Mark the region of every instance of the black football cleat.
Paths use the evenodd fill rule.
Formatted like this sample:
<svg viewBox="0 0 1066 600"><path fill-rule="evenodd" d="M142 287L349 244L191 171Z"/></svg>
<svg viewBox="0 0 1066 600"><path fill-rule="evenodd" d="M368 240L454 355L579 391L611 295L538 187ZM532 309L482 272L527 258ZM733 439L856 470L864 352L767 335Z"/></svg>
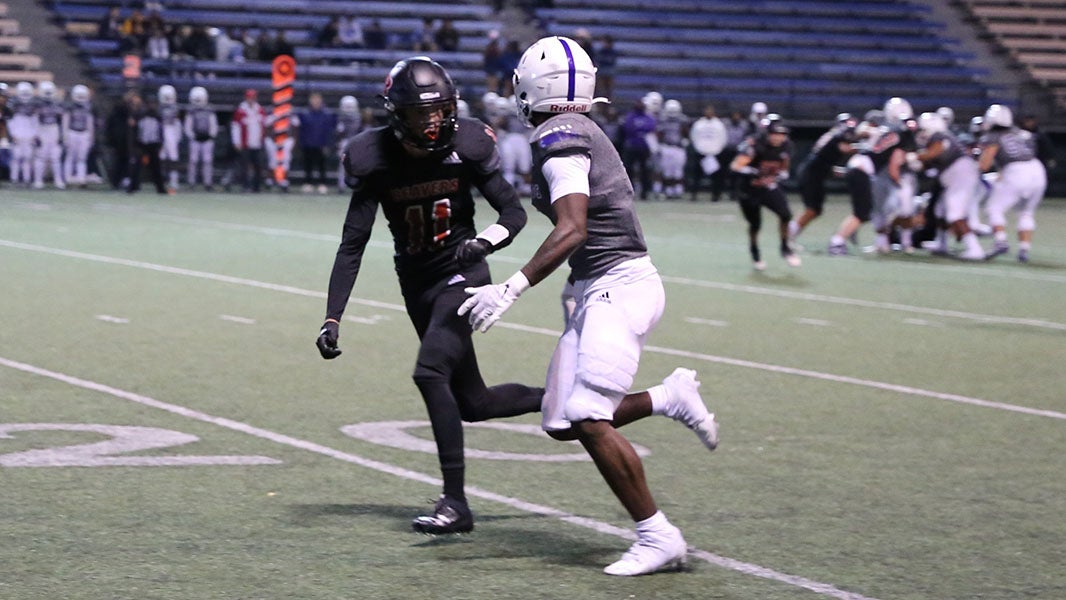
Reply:
<svg viewBox="0 0 1066 600"><path fill-rule="evenodd" d="M442 495L436 503L432 514L419 516L412 521L412 528L416 532L428 535L438 535L467 533L473 530L474 526L473 514L465 502L458 501L447 496Z"/></svg>

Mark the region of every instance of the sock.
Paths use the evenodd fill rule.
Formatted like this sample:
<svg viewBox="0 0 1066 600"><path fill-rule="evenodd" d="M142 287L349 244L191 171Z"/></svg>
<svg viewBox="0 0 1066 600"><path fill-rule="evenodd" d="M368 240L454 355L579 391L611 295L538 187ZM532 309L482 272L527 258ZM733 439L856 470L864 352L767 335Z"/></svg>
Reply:
<svg viewBox="0 0 1066 600"><path fill-rule="evenodd" d="M797 221L791 219L788 223L788 235L793 237L797 236L800 232L800 227Z"/></svg>
<svg viewBox="0 0 1066 600"><path fill-rule="evenodd" d="M901 246L905 247L913 247L913 229L904 229L900 231Z"/></svg>
<svg viewBox="0 0 1066 600"><path fill-rule="evenodd" d="M834 234L830 240L830 244L836 246L845 245L845 240L841 235Z"/></svg>
<svg viewBox="0 0 1066 600"><path fill-rule="evenodd" d="M994 240L997 242L1007 242L1008 238L1007 232L1004 230L1001 230L994 232Z"/></svg>
<svg viewBox="0 0 1066 600"><path fill-rule="evenodd" d="M1029 241L1023 241L1019 242L1019 248L1022 250L1030 250L1031 248L1031 242Z"/></svg>
<svg viewBox="0 0 1066 600"><path fill-rule="evenodd" d="M636 522L636 528L639 535L644 535L662 532L669 529L671 525L660 509L654 514L646 519Z"/></svg>
<svg viewBox="0 0 1066 600"><path fill-rule="evenodd" d="M875 246L880 249L886 249L890 247L888 235L883 233L878 233L876 236Z"/></svg>
<svg viewBox="0 0 1066 600"><path fill-rule="evenodd" d="M458 406L447 383L429 380L431 381L415 381L424 400L432 427L442 474L444 494L456 500L465 501L464 483L465 473L463 432Z"/></svg>
<svg viewBox="0 0 1066 600"><path fill-rule="evenodd" d="M984 253L976 236L973 232L969 232L964 234L961 240L965 246L968 253L979 254Z"/></svg>

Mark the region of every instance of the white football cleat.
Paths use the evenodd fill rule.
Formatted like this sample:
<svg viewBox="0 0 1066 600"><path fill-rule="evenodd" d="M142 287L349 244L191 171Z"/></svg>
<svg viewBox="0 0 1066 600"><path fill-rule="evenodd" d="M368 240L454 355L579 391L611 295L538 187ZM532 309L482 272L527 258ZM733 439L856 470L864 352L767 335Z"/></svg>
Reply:
<svg viewBox="0 0 1066 600"><path fill-rule="evenodd" d="M604 574L619 576L638 576L666 570L680 570L686 563L687 545L681 534L680 530L669 524L670 531L663 535L646 535L639 538L620 559L604 568Z"/></svg>
<svg viewBox="0 0 1066 600"><path fill-rule="evenodd" d="M714 414L708 411L698 390L700 383L694 370L682 368L677 368L673 373L663 380L669 399L669 403L664 410L665 415L684 424L695 432L706 447L710 450L714 450L718 444L718 425Z"/></svg>

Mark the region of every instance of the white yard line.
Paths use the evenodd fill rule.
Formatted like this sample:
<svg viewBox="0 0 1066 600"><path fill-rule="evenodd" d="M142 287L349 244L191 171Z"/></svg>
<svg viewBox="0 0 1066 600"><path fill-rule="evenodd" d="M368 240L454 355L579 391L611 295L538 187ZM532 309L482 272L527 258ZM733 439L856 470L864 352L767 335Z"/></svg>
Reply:
<svg viewBox="0 0 1066 600"><path fill-rule="evenodd" d="M215 425L280 444L318 454L405 479L424 483L436 487L441 485L440 479L432 476L265 429L223 417L219 417L117 388L0 357L0 365L24 372L52 379L77 387L94 391L191 419ZM821 595L842 600L875 600L863 595L842 590L830 585L719 555L689 546L689 555L711 564L749 575L806 589ZM467 487L466 494L498 503L520 510L561 520L568 523L629 540L635 540L635 534L630 530L593 519L572 514L549 506L541 505L474 487Z"/></svg>
<svg viewBox="0 0 1066 600"><path fill-rule="evenodd" d="M944 393L895 384L776 365L656 346L646 346L645 351L709 362L849 384L977 406L1037 416L1066 420L1066 413L992 401L954 394ZM154 271L287 293L307 297L322 299L327 297L326 292L307 290L301 288L218 274L144 262L47 247L4 240L0 240L0 247L7 247L96 262L139 268ZM497 322L498 327L557 337L562 333L556 330L503 322ZM351 298L352 303L394 311L405 311L402 305L356 298Z"/></svg>

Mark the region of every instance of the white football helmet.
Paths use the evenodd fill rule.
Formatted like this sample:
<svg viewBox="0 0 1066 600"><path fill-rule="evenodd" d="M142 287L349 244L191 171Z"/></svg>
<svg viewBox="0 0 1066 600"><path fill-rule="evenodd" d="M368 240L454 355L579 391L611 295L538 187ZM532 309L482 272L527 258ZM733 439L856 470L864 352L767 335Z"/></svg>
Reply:
<svg viewBox="0 0 1066 600"><path fill-rule="evenodd" d="M885 102L883 109L885 115L886 121L889 125L897 125L906 120L913 118L914 115L912 107L908 101L899 97L893 97Z"/></svg>
<svg viewBox="0 0 1066 600"><path fill-rule="evenodd" d="M954 123L955 117L955 113L953 109L947 106L940 106L936 111L943 119L946 124L950 127Z"/></svg>
<svg viewBox="0 0 1066 600"><path fill-rule="evenodd" d="M979 115L974 117L970 120L969 127L969 132L972 134L977 135L985 129L984 122L984 117Z"/></svg>
<svg viewBox="0 0 1066 600"><path fill-rule="evenodd" d="M595 98L596 69L586 51L574 40L557 35L538 40L525 51L519 61L512 78L518 114L527 126L532 126L531 119L533 113L588 113L593 103L607 99Z"/></svg>
<svg viewBox="0 0 1066 600"><path fill-rule="evenodd" d="M24 81L18 83L16 87L16 96L19 100L28 101L34 97L34 86L29 82Z"/></svg>
<svg viewBox="0 0 1066 600"><path fill-rule="evenodd" d="M348 115L353 115L358 114L360 110L358 100L354 96L346 95L340 99L339 106L341 113Z"/></svg>
<svg viewBox="0 0 1066 600"><path fill-rule="evenodd" d="M90 99L90 92L88 87L82 84L77 84L71 90L70 97L73 102L81 104L88 103Z"/></svg>
<svg viewBox="0 0 1066 600"><path fill-rule="evenodd" d="M190 104L200 107L206 106L208 103L208 93L205 87L199 86L192 87L189 92L189 100Z"/></svg>
<svg viewBox="0 0 1066 600"><path fill-rule="evenodd" d="M39 81L37 88L37 93L41 98L48 99L54 99L56 92L56 85L51 81Z"/></svg>
<svg viewBox="0 0 1066 600"><path fill-rule="evenodd" d="M757 102L753 103L749 112L749 119L751 122L758 123L768 114L768 107L766 103L758 100Z"/></svg>
<svg viewBox="0 0 1066 600"><path fill-rule="evenodd" d="M670 117L672 118L681 117L683 113L682 105L677 99L670 99L665 101L662 110L664 117Z"/></svg>
<svg viewBox="0 0 1066 600"><path fill-rule="evenodd" d="M983 120L984 127L987 129L994 127L1013 127L1013 115L1011 109L1005 105L997 104L993 104L986 110Z"/></svg>
<svg viewBox="0 0 1066 600"><path fill-rule="evenodd" d="M161 104L170 105L177 103L177 95L175 87L168 84L160 87L158 91L158 99Z"/></svg>
<svg viewBox="0 0 1066 600"><path fill-rule="evenodd" d="M662 110L664 101L661 93L654 91L647 93L642 99L642 103L646 111L654 115L658 115Z"/></svg>
<svg viewBox="0 0 1066 600"><path fill-rule="evenodd" d="M948 125L942 116L937 112L924 112L919 115L917 122L919 130L925 134L930 135L947 131Z"/></svg>

